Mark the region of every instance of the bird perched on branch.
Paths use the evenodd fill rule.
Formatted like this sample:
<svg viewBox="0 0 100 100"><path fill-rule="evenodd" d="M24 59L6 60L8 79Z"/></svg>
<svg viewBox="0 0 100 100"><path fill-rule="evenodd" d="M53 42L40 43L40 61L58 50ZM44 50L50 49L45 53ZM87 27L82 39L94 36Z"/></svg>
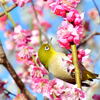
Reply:
<svg viewBox="0 0 100 100"><path fill-rule="evenodd" d="M55 77L65 81L71 83L75 84L76 83L75 80L75 73L74 69L76 68L70 68L69 64L64 62L67 60L68 60L68 58L64 53L55 51L55 50L52 46L51 44L47 43L46 44L42 44L38 51L38 56L41 62L49 72L53 74ZM88 80L92 81L92 79L94 79L98 77L98 74L95 74L89 71L80 63L79 64L80 71L81 77L81 81L83 85L87 85L88 86L87 84L83 83L83 81Z"/></svg>

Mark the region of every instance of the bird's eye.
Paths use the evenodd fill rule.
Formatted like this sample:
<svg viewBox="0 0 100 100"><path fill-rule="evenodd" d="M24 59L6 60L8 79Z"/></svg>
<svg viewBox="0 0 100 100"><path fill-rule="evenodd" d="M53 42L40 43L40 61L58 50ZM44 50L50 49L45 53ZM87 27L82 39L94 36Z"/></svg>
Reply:
<svg viewBox="0 0 100 100"><path fill-rule="evenodd" d="M45 50L49 50L49 47L47 46L46 45Z"/></svg>

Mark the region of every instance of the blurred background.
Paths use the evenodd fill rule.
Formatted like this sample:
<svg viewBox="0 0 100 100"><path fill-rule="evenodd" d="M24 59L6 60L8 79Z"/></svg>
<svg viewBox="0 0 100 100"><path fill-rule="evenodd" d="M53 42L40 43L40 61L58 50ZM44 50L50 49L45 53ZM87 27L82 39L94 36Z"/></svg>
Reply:
<svg viewBox="0 0 100 100"><path fill-rule="evenodd" d="M80 12L84 12L84 33L85 35L89 35L93 33L94 32L100 32L100 1L98 0L81 0L81 2L78 6L77 8L79 11ZM13 28L12 24L8 19L5 24L5 21L4 23L2 17L0 17L0 40L2 41L3 47L7 56L9 60L18 74L20 72L24 69L21 68L22 64L18 63L16 60L16 58L15 53L13 49L9 49L9 39L6 35L6 33L12 30ZM87 42L86 45L82 45L81 49L82 48L87 48L91 49L90 57L91 59L91 64L87 62L86 64L88 69L91 71L96 72L94 73L100 74L100 36L98 35L96 35ZM32 29L32 23L34 19L32 15L34 13L31 9L31 4L29 3L23 7L17 7L10 12L14 20L17 24L21 25L23 29ZM46 33L48 37L49 38L53 37L53 43L56 47L57 44L56 34L58 27L63 19L60 17L56 16L51 12L49 8L44 7L43 10L43 20L47 21L50 25L50 26L46 32ZM17 87L14 82L11 76L10 76L8 71L1 65L0 66L0 80L8 81L8 84L4 87L6 88L13 93L16 94L18 93L18 91ZM93 84L91 88L86 89L88 96L87 100L92 100L91 97L94 94L100 94L100 81L95 79L92 84ZM33 93L29 87L26 87L35 95L36 95L38 100L43 100L43 98L41 94ZM9 7L13 4L12 1L8 1L10 2L6 5ZM3 11L2 7L0 7L0 11L2 12ZM40 6L42 5L42 0L40 0ZM38 18L41 20L41 17ZM57 47L58 48L59 48L59 44ZM6 23L6 27L5 25ZM37 3L36 4L37 6ZM12 97L13 99L13 96Z"/></svg>

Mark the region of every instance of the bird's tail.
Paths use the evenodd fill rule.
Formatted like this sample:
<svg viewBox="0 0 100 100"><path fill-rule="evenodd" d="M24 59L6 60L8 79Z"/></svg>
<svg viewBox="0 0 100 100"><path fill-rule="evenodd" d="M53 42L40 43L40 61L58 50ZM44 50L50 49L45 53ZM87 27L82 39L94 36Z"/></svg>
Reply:
<svg viewBox="0 0 100 100"><path fill-rule="evenodd" d="M88 75L89 75L90 79L96 79L100 80L100 74L93 73L89 71L87 71Z"/></svg>
<svg viewBox="0 0 100 100"><path fill-rule="evenodd" d="M85 78L86 78L91 81L93 80L91 79L100 79L99 74L96 74L91 72L87 70L84 70L84 74L87 76L83 76L85 80Z"/></svg>

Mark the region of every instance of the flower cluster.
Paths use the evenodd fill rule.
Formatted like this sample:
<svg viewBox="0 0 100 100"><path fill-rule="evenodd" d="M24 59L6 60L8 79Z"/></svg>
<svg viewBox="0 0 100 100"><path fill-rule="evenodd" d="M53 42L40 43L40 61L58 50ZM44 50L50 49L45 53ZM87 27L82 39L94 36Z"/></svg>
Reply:
<svg viewBox="0 0 100 100"><path fill-rule="evenodd" d="M29 84L31 89L35 92L40 93L41 93L45 96L52 100L66 100L64 99L68 100L70 99L77 100L85 100L86 96L86 94L81 90L77 88L76 87L76 86L69 83L67 83L61 80L54 78L53 80L49 80L48 78L48 74L49 74L47 70L40 64L38 64L42 67L40 67L36 64L32 65L30 65L25 76L24 75L24 78L22 74L24 73L20 74L20 75L22 78L23 82ZM65 61L69 61L71 60L67 60ZM71 91L73 92L70 92Z"/></svg>
<svg viewBox="0 0 100 100"><path fill-rule="evenodd" d="M35 84L30 87L34 90L33 91L40 93L41 93L45 96L46 96L52 100L71 100L69 99L74 100L80 100L78 99L82 100L85 100L86 96L84 92L83 91L79 89L74 87L74 85L68 83L64 83L62 80L56 79L51 80L45 79L38 79L37 81L37 79L33 81L34 83Z"/></svg>
<svg viewBox="0 0 100 100"><path fill-rule="evenodd" d="M52 10L54 13L55 14L63 17L64 19L64 20L61 25L58 29L57 33L58 37L58 41L62 48L63 47L67 49L70 49L70 45L74 43L74 44L78 45L84 36L83 33L83 27L82 22L84 15L83 13L81 14L75 9L77 5L80 1L81 0L66 0L68 1L62 0L57 0L57 1L50 4L50 6Z"/></svg>
<svg viewBox="0 0 100 100"><path fill-rule="evenodd" d="M89 55L91 51L89 50L91 49L87 49L83 50L84 49L79 49L78 52L78 58L79 62L84 62L89 60ZM72 54L68 54L69 59L72 60Z"/></svg>
<svg viewBox="0 0 100 100"><path fill-rule="evenodd" d="M56 1L50 4L50 7L54 14L64 17L66 17L66 13L72 10L75 10L72 8L75 8L80 1L81 0L56 0Z"/></svg>
<svg viewBox="0 0 100 100"><path fill-rule="evenodd" d="M30 38L32 35L31 31L30 30L26 30L22 29L23 28L19 25L17 26L16 26L13 33L12 34L12 38L15 42L17 45L18 46L25 44L28 44L26 43L30 42Z"/></svg>
<svg viewBox="0 0 100 100"><path fill-rule="evenodd" d="M80 42L83 36L82 32L83 30L81 25L79 26L72 26L74 25L70 23L65 20L65 21L62 22L61 27L59 27L57 33L58 41L61 47L63 47L67 49L70 49L70 45L74 43L74 44L78 45Z"/></svg>

